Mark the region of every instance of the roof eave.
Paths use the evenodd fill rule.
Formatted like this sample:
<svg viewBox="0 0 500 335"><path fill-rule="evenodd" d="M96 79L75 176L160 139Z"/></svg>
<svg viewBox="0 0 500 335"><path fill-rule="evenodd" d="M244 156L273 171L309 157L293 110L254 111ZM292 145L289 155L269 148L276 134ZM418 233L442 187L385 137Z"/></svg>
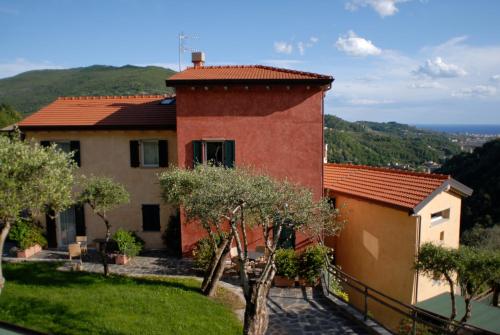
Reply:
<svg viewBox="0 0 500 335"><path fill-rule="evenodd" d="M34 125L25 126L19 125L19 129L22 131L48 131L83 130L176 130L176 125L44 125L32 126Z"/></svg>
<svg viewBox="0 0 500 335"><path fill-rule="evenodd" d="M167 87L187 86L206 85L246 85L244 84L253 85L317 85L322 86L327 85L331 85L334 80L333 76L324 78L298 79L168 79L165 81Z"/></svg>
<svg viewBox="0 0 500 335"><path fill-rule="evenodd" d="M446 180L428 196L416 206L412 210L413 214L417 214L419 212L436 197L439 193L452 190L460 196L465 197L472 195L473 190L465 185L451 178Z"/></svg>

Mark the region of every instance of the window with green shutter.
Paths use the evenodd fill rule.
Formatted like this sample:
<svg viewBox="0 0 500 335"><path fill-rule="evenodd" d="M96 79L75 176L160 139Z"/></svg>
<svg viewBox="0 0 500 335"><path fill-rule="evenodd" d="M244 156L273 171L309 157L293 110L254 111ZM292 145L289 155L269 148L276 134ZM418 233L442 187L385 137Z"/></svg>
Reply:
<svg viewBox="0 0 500 335"><path fill-rule="evenodd" d="M210 163L219 166L223 166L227 168L233 168L235 164L235 140L227 140L223 141L219 140L213 140L201 141L197 141L193 141L193 166L202 163Z"/></svg>

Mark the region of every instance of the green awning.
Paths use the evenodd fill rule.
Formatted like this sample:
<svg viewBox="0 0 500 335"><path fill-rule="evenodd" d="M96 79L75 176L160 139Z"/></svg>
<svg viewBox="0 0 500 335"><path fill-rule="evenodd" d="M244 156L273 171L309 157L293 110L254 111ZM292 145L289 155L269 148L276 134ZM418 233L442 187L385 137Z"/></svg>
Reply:
<svg viewBox="0 0 500 335"><path fill-rule="evenodd" d="M483 302L472 301L472 315L467 324L495 333L500 333L500 308L491 306ZM449 293L444 293L416 304L415 306L419 308L447 318L451 315L451 301ZM456 300L457 316L456 320L460 320L465 312L465 303L463 297L455 294Z"/></svg>

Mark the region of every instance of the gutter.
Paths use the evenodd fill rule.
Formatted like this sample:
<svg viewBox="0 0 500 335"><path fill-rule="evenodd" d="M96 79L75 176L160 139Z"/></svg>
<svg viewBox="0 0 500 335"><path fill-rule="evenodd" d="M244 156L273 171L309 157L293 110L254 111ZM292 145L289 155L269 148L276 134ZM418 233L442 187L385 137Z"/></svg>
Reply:
<svg viewBox="0 0 500 335"><path fill-rule="evenodd" d="M416 219L417 224L418 228L416 232L417 232L416 246L415 248L416 252L415 257L416 258L420 251L421 239L421 215L411 214L412 217L413 215ZM417 269L415 272L415 291L414 289L415 297L415 304L418 303L418 297L419 277L419 273Z"/></svg>

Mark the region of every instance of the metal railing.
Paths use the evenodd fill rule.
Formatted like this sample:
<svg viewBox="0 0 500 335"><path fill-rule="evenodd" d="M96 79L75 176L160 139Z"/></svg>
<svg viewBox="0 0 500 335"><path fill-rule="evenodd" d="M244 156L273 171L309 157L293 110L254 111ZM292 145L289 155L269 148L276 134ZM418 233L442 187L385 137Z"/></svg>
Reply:
<svg viewBox="0 0 500 335"><path fill-rule="evenodd" d="M404 334L411 334L415 335L421 332L423 327L426 331L435 334L456 334L458 330L466 334L482 334L495 335L495 333L480 329L470 325L466 325L451 321L447 319L414 306L395 299L367 285L332 265L327 259L325 270L323 274L326 284L328 294L332 295L342 300L363 314L365 320L372 319L392 333L396 332L403 333L401 330L396 330L389 327L381 320L380 316L372 315L369 309L369 303L374 303L384 307L392 311L403 320L410 322L412 327ZM348 287L360 294L362 298L362 307L357 306L350 301L346 301L340 296L333 292L330 286L332 278L335 278L344 288Z"/></svg>

